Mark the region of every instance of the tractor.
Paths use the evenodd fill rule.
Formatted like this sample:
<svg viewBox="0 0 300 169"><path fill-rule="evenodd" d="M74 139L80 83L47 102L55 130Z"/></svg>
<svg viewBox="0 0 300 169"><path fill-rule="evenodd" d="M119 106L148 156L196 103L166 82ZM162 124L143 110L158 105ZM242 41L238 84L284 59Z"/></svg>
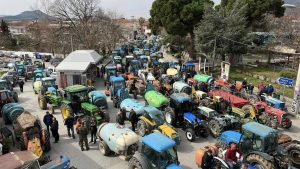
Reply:
<svg viewBox="0 0 300 169"><path fill-rule="evenodd" d="M23 77L25 76L25 66L23 64L17 63L15 65L15 71L16 71L18 76Z"/></svg>
<svg viewBox="0 0 300 169"><path fill-rule="evenodd" d="M95 102L90 102L89 93L89 88L85 86L79 85L68 86L64 91L64 95L61 107L61 113L64 120L75 117L76 118L82 116L88 120L90 116L95 116L97 120L97 124L99 124L103 122L104 121L109 121L109 114L103 111L101 107L100 108L95 105Z"/></svg>
<svg viewBox="0 0 300 169"><path fill-rule="evenodd" d="M105 68L104 83L104 84L106 87L109 82L111 76L116 76L117 75L117 71L116 68L117 70L116 66L106 66Z"/></svg>
<svg viewBox="0 0 300 169"><path fill-rule="evenodd" d="M293 141L289 136L283 135L278 135L277 131L271 128L256 122L250 122L242 125L242 133L234 131L226 131L222 133L217 143L217 147L219 147L219 151L221 152L225 151L228 145L232 143L236 143L243 154L243 161L250 164L256 168L265 169L272 169L279 168L286 169L291 167L290 164L291 161L294 167L299 168L300 166L300 162L299 158L300 148L299 141Z"/></svg>
<svg viewBox="0 0 300 169"><path fill-rule="evenodd" d="M33 78L34 74L34 66L32 65L26 65L25 68L25 81L26 81Z"/></svg>
<svg viewBox="0 0 300 169"><path fill-rule="evenodd" d="M8 103L4 105L1 110L2 119L3 119L5 125L7 125L13 123L13 121L25 111L23 107L20 104L16 103Z"/></svg>
<svg viewBox="0 0 300 169"><path fill-rule="evenodd" d="M41 60L35 60L33 63L35 69L43 70L45 67L45 65L43 61Z"/></svg>
<svg viewBox="0 0 300 169"><path fill-rule="evenodd" d="M145 69L147 68L143 65L147 65L148 63L148 57L144 55L142 55L142 57L141 55L139 59L144 70Z"/></svg>
<svg viewBox="0 0 300 169"><path fill-rule="evenodd" d="M44 78L40 81L34 82L37 83L41 82L40 85L41 86L35 85L34 87L41 89L38 91L36 91L37 89L34 90L39 93L38 98L38 102L39 106L42 110L46 110L47 108L47 104L51 104L50 108L49 109L51 114L54 114L55 110L55 108L60 107L62 102L62 97L58 91L57 90L57 85L55 85L55 81L56 79L48 77L46 78Z"/></svg>
<svg viewBox="0 0 300 169"><path fill-rule="evenodd" d="M23 112L23 113L16 118L17 119L12 119L13 123L14 134L19 146L19 149L23 151L24 150L30 150L36 155L41 158L45 151L46 152L50 151L51 147L50 140L50 135L47 131L46 129L42 128L40 120L35 116L28 112Z"/></svg>
<svg viewBox="0 0 300 169"><path fill-rule="evenodd" d="M284 102L278 99L274 98L270 96L265 95L261 95L263 96L260 96L261 101L266 103L267 105L276 109L277 109L285 111L287 110L286 106Z"/></svg>
<svg viewBox="0 0 300 169"><path fill-rule="evenodd" d="M131 60L128 72L132 73L136 76L138 76L138 72L142 67L141 62L138 60Z"/></svg>
<svg viewBox="0 0 300 169"><path fill-rule="evenodd" d="M0 90L5 90L9 91L12 96L14 100L14 102L19 102L19 100L18 95L16 91L13 91L13 89L11 85L12 84L10 84L5 80L0 80Z"/></svg>
<svg viewBox="0 0 300 169"><path fill-rule="evenodd" d="M170 106L173 111L169 111L165 113L165 118L167 123L172 125L176 125L178 121L181 126L184 124L184 113L192 112L192 108L193 108L192 104L192 100L190 96L185 93L175 93L170 96Z"/></svg>
<svg viewBox="0 0 300 169"><path fill-rule="evenodd" d="M144 96L146 88L144 81L135 77L131 80L127 80L126 83L127 88L129 92L129 94L133 94L133 95L136 100L138 95Z"/></svg>
<svg viewBox="0 0 300 169"><path fill-rule="evenodd" d="M174 141L163 135L160 133L156 132L149 135L143 137L140 143L138 150L129 161L129 169L138 169L136 168L143 169L172 169L170 168L177 169L183 169L179 165L175 141Z"/></svg>
<svg viewBox="0 0 300 169"><path fill-rule="evenodd" d="M17 86L18 84L18 78L17 78L13 75L4 74L1 78L3 80L7 81L8 82L11 89Z"/></svg>
<svg viewBox="0 0 300 169"><path fill-rule="evenodd" d="M148 105L156 108L160 110L165 114L163 115L170 114L174 114L173 110L169 105L170 103L167 97L156 91L154 89L153 85L150 83L148 83L146 92L144 96L145 100L145 105Z"/></svg>
<svg viewBox="0 0 300 169"><path fill-rule="evenodd" d="M121 95L121 93L122 95L121 90L126 88L125 85L126 87L125 83L125 79L122 77L111 76L110 79L110 86L109 90L111 98L112 101L113 99L113 103L114 107L115 107L120 104Z"/></svg>
<svg viewBox="0 0 300 169"><path fill-rule="evenodd" d="M207 107L201 106L197 107L196 116L203 120L204 120L208 123L208 127L212 136L216 138L217 137L224 131L228 130L237 129L239 128L240 124L239 120L237 117L230 115L222 115L217 112L214 110Z"/></svg>
<svg viewBox="0 0 300 169"><path fill-rule="evenodd" d="M39 81L43 78L47 77L46 72L45 72L41 70L36 70L34 71L33 80L33 85L34 87L34 83L37 81Z"/></svg>
<svg viewBox="0 0 300 169"><path fill-rule="evenodd" d="M124 70L122 62L122 57L120 56L114 56L113 58L113 62L116 67L116 70L119 72L123 72Z"/></svg>
<svg viewBox="0 0 300 169"><path fill-rule="evenodd" d="M183 128L186 132L186 136L187 140L192 142L194 141L196 137L200 137L207 138L209 134L207 124L207 122L202 120L195 115L189 112L187 112L183 114L184 122L184 126Z"/></svg>
<svg viewBox="0 0 300 169"><path fill-rule="evenodd" d="M27 150L28 151L24 151L12 152L8 154L1 156L0 157L0 168L6 169L4 168L17 169L65 169L69 169L73 167L70 167L70 158L62 154L59 158L52 161L45 163L47 164L42 164L39 160L38 156L32 152Z"/></svg>
<svg viewBox="0 0 300 169"><path fill-rule="evenodd" d="M179 93L183 92L181 93L187 93L185 94L190 95L192 94L192 90L190 86L186 83L181 81L178 81L173 84L173 89L174 93Z"/></svg>
<svg viewBox="0 0 300 169"><path fill-rule="evenodd" d="M178 146L180 143L180 138L176 131L171 126L167 125L164 119L163 113L159 110L155 108L150 106L147 106L143 108L144 112L142 116L139 117L139 120L137 124L137 130L140 136L141 134L142 138L144 136L154 132L159 132L171 139L175 141Z"/></svg>
<svg viewBox="0 0 300 169"><path fill-rule="evenodd" d="M12 103L14 102L13 95L12 96L11 91L7 90L0 90L0 111L3 107L3 106L7 104L8 103Z"/></svg>
<svg viewBox="0 0 300 169"><path fill-rule="evenodd" d="M181 72L182 81L183 79L186 83L187 81L187 79L194 77L194 76L196 73L195 68L195 64L190 62L185 62L187 63L184 63L182 67L180 72Z"/></svg>

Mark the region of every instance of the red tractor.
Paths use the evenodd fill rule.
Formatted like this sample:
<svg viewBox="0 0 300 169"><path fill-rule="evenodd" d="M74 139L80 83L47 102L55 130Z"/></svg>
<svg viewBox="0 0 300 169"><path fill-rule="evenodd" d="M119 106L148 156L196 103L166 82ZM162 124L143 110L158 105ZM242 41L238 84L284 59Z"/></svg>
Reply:
<svg viewBox="0 0 300 169"><path fill-rule="evenodd" d="M234 95L221 90L217 90L219 91L213 91L209 92L209 95L214 97L215 96L219 96L223 98L225 100L231 103L231 106L241 108L246 105L252 104L249 101Z"/></svg>
<svg viewBox="0 0 300 169"><path fill-rule="evenodd" d="M256 109L261 108L263 108L265 113L274 117L276 117L277 120L280 127L285 128L283 129L288 129L292 126L292 122L288 117L289 114L286 112L282 110L278 109L272 107L267 105L265 102L259 101L254 104L253 104Z"/></svg>

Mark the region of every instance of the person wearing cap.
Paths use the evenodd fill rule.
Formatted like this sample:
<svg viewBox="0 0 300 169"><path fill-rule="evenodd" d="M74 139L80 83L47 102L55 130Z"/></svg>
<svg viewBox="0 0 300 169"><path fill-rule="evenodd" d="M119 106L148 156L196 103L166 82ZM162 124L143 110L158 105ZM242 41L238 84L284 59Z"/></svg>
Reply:
<svg viewBox="0 0 300 169"><path fill-rule="evenodd" d="M43 118L43 121L46 126L48 133L50 133L50 130L49 129L53 122L53 115L49 113L49 112L48 110Z"/></svg>

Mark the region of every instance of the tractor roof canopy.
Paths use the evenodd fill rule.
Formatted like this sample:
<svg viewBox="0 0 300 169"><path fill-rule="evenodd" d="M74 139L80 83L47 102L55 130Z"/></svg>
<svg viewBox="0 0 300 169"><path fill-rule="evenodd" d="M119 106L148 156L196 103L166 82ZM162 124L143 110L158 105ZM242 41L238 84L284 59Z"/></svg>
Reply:
<svg viewBox="0 0 300 169"><path fill-rule="evenodd" d="M123 82L126 80L122 77L111 76L110 79L110 81L114 83L117 82Z"/></svg>
<svg viewBox="0 0 300 169"><path fill-rule="evenodd" d="M41 79L43 80L41 81L55 81L57 79L50 77L46 77Z"/></svg>
<svg viewBox="0 0 300 169"><path fill-rule="evenodd" d="M179 103L190 102L192 101L191 97L185 93L175 93L171 95L170 98L175 101Z"/></svg>
<svg viewBox="0 0 300 169"><path fill-rule="evenodd" d="M208 75L196 75L192 78L198 82L208 83L212 78L213 80L213 77Z"/></svg>
<svg viewBox="0 0 300 169"><path fill-rule="evenodd" d="M74 86L70 86L66 88L65 89L66 92L74 93L84 91L89 89L85 86L81 85L72 85Z"/></svg>
<svg viewBox="0 0 300 169"><path fill-rule="evenodd" d="M116 66L106 66L105 69L108 70L115 70L116 68Z"/></svg>
<svg viewBox="0 0 300 169"><path fill-rule="evenodd" d="M175 141L174 141L163 135L160 133L156 132L149 135L143 137L142 139L142 143L148 146L154 150L159 153L161 153L175 146L176 145Z"/></svg>
<svg viewBox="0 0 300 169"><path fill-rule="evenodd" d="M277 133L277 131L276 130L261 124L256 122L251 122L247 123L242 126L243 130L245 130L255 134L259 136L264 138L265 137L269 136L270 134Z"/></svg>

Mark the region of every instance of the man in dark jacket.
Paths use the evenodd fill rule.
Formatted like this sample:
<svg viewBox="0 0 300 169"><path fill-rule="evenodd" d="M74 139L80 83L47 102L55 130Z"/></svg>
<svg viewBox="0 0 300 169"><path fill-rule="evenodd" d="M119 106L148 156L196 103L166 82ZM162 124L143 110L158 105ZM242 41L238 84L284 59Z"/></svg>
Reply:
<svg viewBox="0 0 300 169"><path fill-rule="evenodd" d="M246 89L247 87L247 83L248 85L247 80L245 77L244 80L242 82L242 88Z"/></svg>
<svg viewBox="0 0 300 169"><path fill-rule="evenodd" d="M54 143L57 143L59 140L59 135L58 130L59 126L58 122L54 116L53 118L53 123L51 125L51 130L52 134L55 139Z"/></svg>
<svg viewBox="0 0 300 169"><path fill-rule="evenodd" d="M45 117L44 115L43 121L47 128L48 133L50 133L49 127L52 125L53 121L53 116L54 115L50 114L49 113L47 110Z"/></svg>
<svg viewBox="0 0 300 169"><path fill-rule="evenodd" d="M83 149L84 143L87 151L90 149L89 148L87 134L88 136L88 130L85 123L82 123L80 127L78 132L79 134L79 145L81 146L81 150L84 151L84 147Z"/></svg>
<svg viewBox="0 0 300 169"><path fill-rule="evenodd" d="M23 94L23 88L24 84L25 84L23 80L20 80L19 83L20 90Z"/></svg>
<svg viewBox="0 0 300 169"><path fill-rule="evenodd" d="M91 135L91 139L90 143L94 142L94 144L96 144L96 140L97 126L96 118L94 116L91 118L90 125Z"/></svg>
<svg viewBox="0 0 300 169"><path fill-rule="evenodd" d="M208 149L210 150L207 150L204 154L202 158L202 162L201 167L203 169L211 169L211 168L213 165L213 159L212 150Z"/></svg>
<svg viewBox="0 0 300 169"><path fill-rule="evenodd" d="M75 139L74 128L74 118L72 117L73 118L69 118L65 120L65 124L67 128L68 136L73 138L74 139Z"/></svg>
<svg viewBox="0 0 300 169"><path fill-rule="evenodd" d="M125 120L124 116L126 115L126 110L123 110L122 108L122 110L118 112L116 117L116 121L122 128L125 124Z"/></svg>

